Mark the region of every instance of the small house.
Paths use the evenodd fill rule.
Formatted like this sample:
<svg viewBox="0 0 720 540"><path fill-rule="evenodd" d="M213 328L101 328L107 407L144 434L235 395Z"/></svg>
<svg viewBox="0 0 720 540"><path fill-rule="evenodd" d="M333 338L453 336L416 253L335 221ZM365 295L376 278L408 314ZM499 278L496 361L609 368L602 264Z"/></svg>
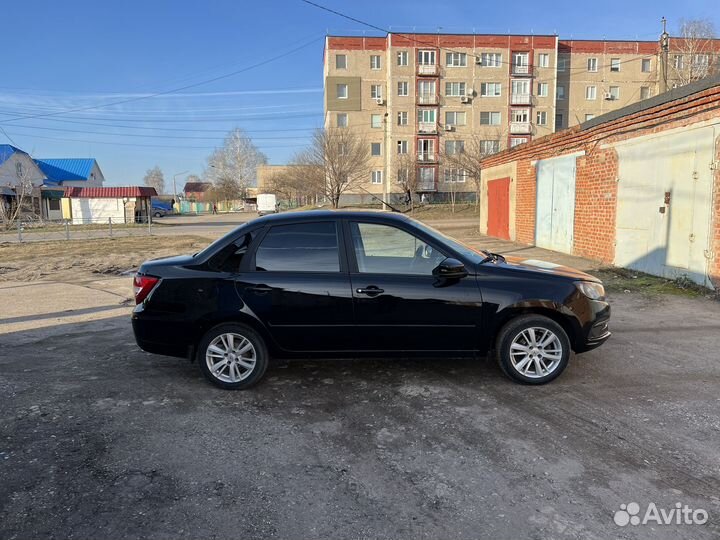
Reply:
<svg viewBox="0 0 720 540"><path fill-rule="evenodd" d="M132 186L128 187L69 187L65 188L63 200L63 209L64 217L72 220L72 224L107 223L111 220L115 223L147 223L151 212L151 198L157 195L155 188L140 186Z"/></svg>

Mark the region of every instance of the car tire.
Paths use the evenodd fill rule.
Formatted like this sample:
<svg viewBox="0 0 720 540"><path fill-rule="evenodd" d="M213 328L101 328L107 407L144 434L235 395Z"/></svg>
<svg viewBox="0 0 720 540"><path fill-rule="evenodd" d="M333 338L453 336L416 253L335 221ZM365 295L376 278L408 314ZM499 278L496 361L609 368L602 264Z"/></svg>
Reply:
<svg viewBox="0 0 720 540"><path fill-rule="evenodd" d="M155 212L157 213L154 213L154 217L157 218L163 217L161 216L163 215L159 212Z"/></svg>
<svg viewBox="0 0 720 540"><path fill-rule="evenodd" d="M252 387L262 379L268 366L269 358L266 345L257 332L247 325L236 323L229 323L214 327L205 334L198 345L196 357L200 369L205 377L214 384L224 389L242 390Z"/></svg>
<svg viewBox="0 0 720 540"><path fill-rule="evenodd" d="M508 322L500 331L496 339L495 356L502 370L508 377L517 382L536 385L548 383L558 377L567 366L571 352L570 340L561 325L546 316L530 314L520 316Z"/></svg>

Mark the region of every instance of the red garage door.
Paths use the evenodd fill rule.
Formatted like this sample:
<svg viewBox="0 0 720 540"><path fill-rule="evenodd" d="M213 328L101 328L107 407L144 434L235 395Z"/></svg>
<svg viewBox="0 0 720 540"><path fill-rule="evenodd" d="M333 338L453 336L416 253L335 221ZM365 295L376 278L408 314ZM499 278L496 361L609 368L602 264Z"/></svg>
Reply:
<svg viewBox="0 0 720 540"><path fill-rule="evenodd" d="M493 180L488 182L488 235L509 240L509 194L510 178L504 178Z"/></svg>

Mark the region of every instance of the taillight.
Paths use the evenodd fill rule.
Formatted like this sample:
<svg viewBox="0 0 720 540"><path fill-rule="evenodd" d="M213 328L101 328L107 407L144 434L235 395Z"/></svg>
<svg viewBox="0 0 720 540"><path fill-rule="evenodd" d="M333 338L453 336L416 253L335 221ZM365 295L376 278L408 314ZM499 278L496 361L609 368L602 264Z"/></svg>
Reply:
<svg viewBox="0 0 720 540"><path fill-rule="evenodd" d="M159 282L159 278L151 276L141 275L135 275L134 280L134 291L136 304L140 304L144 300L157 284Z"/></svg>

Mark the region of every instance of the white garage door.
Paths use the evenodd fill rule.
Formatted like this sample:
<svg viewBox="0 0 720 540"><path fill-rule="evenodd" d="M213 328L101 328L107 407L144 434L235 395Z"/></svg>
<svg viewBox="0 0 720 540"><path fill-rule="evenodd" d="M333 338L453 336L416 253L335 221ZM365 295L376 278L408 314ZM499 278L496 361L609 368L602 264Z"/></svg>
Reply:
<svg viewBox="0 0 720 540"><path fill-rule="evenodd" d="M539 161L537 162L536 229L536 246L567 253L572 253L574 222L576 156L570 156Z"/></svg>
<svg viewBox="0 0 720 540"><path fill-rule="evenodd" d="M711 286L707 273L713 178L710 166L714 152L714 140L720 129L711 126L645 138L637 142L618 146L619 174L615 264L657 275L672 278L684 275L702 285Z"/></svg>

